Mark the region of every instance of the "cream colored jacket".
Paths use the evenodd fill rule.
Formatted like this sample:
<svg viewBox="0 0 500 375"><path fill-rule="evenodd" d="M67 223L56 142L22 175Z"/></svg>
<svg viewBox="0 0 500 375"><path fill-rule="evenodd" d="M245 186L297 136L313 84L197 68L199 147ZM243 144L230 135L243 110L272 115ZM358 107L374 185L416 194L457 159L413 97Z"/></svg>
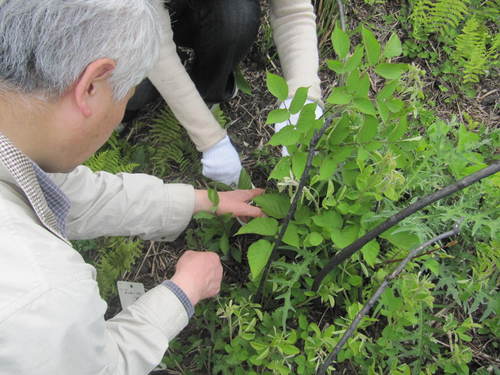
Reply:
<svg viewBox="0 0 500 375"><path fill-rule="evenodd" d="M309 87L309 98L315 101L321 101L320 81L318 77L318 56L316 27L314 10L310 0L271 0L271 22L274 40L279 54L284 77L288 83L291 96L298 87ZM222 129L202 99L181 62L176 50L168 13L165 9L162 20L166 35L161 48L159 60L149 77L186 130L199 151L205 151L220 141L226 135L226 131Z"/></svg>
<svg viewBox="0 0 500 375"><path fill-rule="evenodd" d="M129 307L106 322L104 318L107 305L99 296L95 268L86 263L54 226L54 216L47 204L29 164L6 145L4 137L3 146L0 138L0 375L145 375L159 363L171 340L186 326L188 319L186 311L179 299L168 289L161 285L154 288ZM70 239L92 238L105 235L123 235L136 234L149 239L173 239L181 233L190 220L194 205L194 190L189 185L166 185L159 179L147 175L92 173L87 167L79 167L71 173L53 175L54 179L72 203L67 226Z"/></svg>

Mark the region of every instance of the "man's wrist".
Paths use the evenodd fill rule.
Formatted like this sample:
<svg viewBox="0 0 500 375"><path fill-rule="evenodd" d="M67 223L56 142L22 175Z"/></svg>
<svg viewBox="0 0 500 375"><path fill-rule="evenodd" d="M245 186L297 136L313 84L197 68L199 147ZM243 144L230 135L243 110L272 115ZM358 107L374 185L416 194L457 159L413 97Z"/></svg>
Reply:
<svg viewBox="0 0 500 375"><path fill-rule="evenodd" d="M201 190L195 189L195 202L194 207L193 214L204 211L207 212L211 210L212 204L209 199L207 190Z"/></svg>
<svg viewBox="0 0 500 375"><path fill-rule="evenodd" d="M176 283L173 279L169 280L165 280L162 285L168 288L180 301L184 307L188 316L188 319L191 318L194 313L194 305L195 305L188 294L183 290L181 286Z"/></svg>

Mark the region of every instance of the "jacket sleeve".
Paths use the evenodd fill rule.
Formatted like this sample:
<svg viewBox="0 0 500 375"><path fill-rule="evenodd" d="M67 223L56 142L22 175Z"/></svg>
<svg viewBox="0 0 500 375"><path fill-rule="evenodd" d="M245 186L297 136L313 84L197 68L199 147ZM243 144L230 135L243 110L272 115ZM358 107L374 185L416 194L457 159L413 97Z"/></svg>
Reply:
<svg viewBox="0 0 500 375"><path fill-rule="evenodd" d="M2 337L10 339L0 351L0 356L6 360L0 364L0 373L24 375L32 374L45 375L88 375L146 375L159 364L170 342L188 323L187 313L183 305L171 291L162 285L155 287L127 308L108 321L103 320L107 304L100 298L96 282L90 279L69 283L50 289L23 307L2 323L0 342Z"/></svg>
<svg viewBox="0 0 500 375"><path fill-rule="evenodd" d="M67 222L67 233L69 239L89 239L103 236L136 235L145 239L173 241L185 229L191 219L194 208L194 190L191 185L179 184L165 184L158 178L144 174L132 174L124 173L115 175L105 172L94 173L87 167L81 166L66 174L51 174L50 176L71 201L71 207Z"/></svg>
<svg viewBox="0 0 500 375"><path fill-rule="evenodd" d="M203 100L183 65L177 53L176 46L173 40L173 33L171 27L169 14L167 10L163 9L161 16L165 37L162 42L159 60L149 75L149 78L165 100L181 124L187 131L191 140L193 141L199 151L205 151L217 143L226 136L226 132L219 124Z"/></svg>
<svg viewBox="0 0 500 375"><path fill-rule="evenodd" d="M298 87L310 87L309 92L309 98L316 101L321 101L321 94L320 81L318 75L319 62L318 47L314 9L310 0L271 0L271 22L275 44L276 44L284 76L288 83L291 97Z"/></svg>

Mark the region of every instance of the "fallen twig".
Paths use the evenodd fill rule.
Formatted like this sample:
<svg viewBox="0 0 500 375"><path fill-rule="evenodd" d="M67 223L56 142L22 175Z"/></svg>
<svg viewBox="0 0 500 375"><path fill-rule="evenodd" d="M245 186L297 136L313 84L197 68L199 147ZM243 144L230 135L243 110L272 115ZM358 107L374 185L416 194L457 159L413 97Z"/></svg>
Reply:
<svg viewBox="0 0 500 375"><path fill-rule="evenodd" d="M324 375L329 367L336 358L338 354L347 341L354 333L362 319L378 300L389 284L390 282L400 274L408 263L419 254L422 250L436 242L457 234L460 229L460 223L456 223L450 231L443 233L420 245L409 253L392 273L386 277L377 290L356 316L349 327L328 357L318 370L317 375Z"/></svg>
<svg viewBox="0 0 500 375"><path fill-rule="evenodd" d="M438 191L420 199L395 215L391 217L383 223L343 249L331 259L329 263L322 269L316 277L313 284L313 290L317 290L325 276L338 265L348 258L370 241L388 229L394 226L407 217L418 211L424 207L450 195L482 179L500 171L500 161L497 160L487 167L460 180Z"/></svg>

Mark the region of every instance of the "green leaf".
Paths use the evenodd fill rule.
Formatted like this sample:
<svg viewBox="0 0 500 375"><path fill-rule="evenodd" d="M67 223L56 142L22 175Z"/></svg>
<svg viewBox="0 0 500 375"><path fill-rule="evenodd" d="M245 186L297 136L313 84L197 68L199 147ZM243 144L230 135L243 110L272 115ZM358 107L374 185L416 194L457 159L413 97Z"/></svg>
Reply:
<svg viewBox="0 0 500 375"><path fill-rule="evenodd" d="M239 229L235 235L248 234L257 234L267 236L273 236L277 233L278 227L278 223L275 219L267 217L259 217L253 219Z"/></svg>
<svg viewBox="0 0 500 375"><path fill-rule="evenodd" d="M408 70L408 65L406 64L398 63L394 64L390 63L380 63L382 64L378 64L375 68L375 72L382 77L388 79L399 79L402 74Z"/></svg>
<svg viewBox="0 0 500 375"><path fill-rule="evenodd" d="M398 99L393 99L389 100L386 100L385 103L390 111L394 113L400 112L404 107L404 103L402 100Z"/></svg>
<svg viewBox="0 0 500 375"><path fill-rule="evenodd" d="M330 145L337 145L343 142L345 139L350 133L350 120L348 116L344 115L337 123L329 138L329 141Z"/></svg>
<svg viewBox="0 0 500 375"><path fill-rule="evenodd" d="M348 279L349 284L354 285L352 286L359 287L362 283L362 278L358 275L350 275Z"/></svg>
<svg viewBox="0 0 500 375"><path fill-rule="evenodd" d="M380 250L380 246L378 242L376 240L372 240L369 242L361 248L361 252L363 256L363 258L368 265L372 267L376 264L378 255Z"/></svg>
<svg viewBox="0 0 500 375"><path fill-rule="evenodd" d="M363 56L363 48L360 46L358 46L353 54L347 61L345 65L342 73L347 72L349 73L356 69L361 63Z"/></svg>
<svg viewBox="0 0 500 375"><path fill-rule="evenodd" d="M399 82L397 81L390 81L385 84L385 86L378 92L377 96L377 100L387 99L391 96L392 96L398 86Z"/></svg>
<svg viewBox="0 0 500 375"><path fill-rule="evenodd" d="M385 101L379 100L377 99L376 101L377 105L377 109L380 116L383 122L385 123L389 120L390 112L386 104L385 105Z"/></svg>
<svg viewBox="0 0 500 375"><path fill-rule="evenodd" d="M296 130L294 126L286 126L278 132L273 135L269 141L269 145L276 146L281 145L288 146L297 144L300 138L300 133Z"/></svg>
<svg viewBox="0 0 500 375"><path fill-rule="evenodd" d="M249 83L244 77L242 73L240 68L238 66L238 68L234 70L235 75L235 79L236 85L240 91L248 95L252 95L252 90Z"/></svg>
<svg viewBox="0 0 500 375"><path fill-rule="evenodd" d="M335 60L329 59L328 61L327 59L327 64L328 68L338 74L342 74L345 73L345 67L343 63L337 60Z"/></svg>
<svg viewBox="0 0 500 375"><path fill-rule="evenodd" d="M269 180L270 178L280 180L286 177L290 176L290 167L291 169L290 161L290 157L284 157L286 158L281 158L272 171L269 176Z"/></svg>
<svg viewBox="0 0 500 375"><path fill-rule="evenodd" d="M300 350L295 346L291 344L285 343L281 343L280 342L279 347L285 355L290 356L292 356L300 353Z"/></svg>
<svg viewBox="0 0 500 375"><path fill-rule="evenodd" d="M226 255L228 254L230 248L228 235L225 232L221 237L219 241L219 248L225 256Z"/></svg>
<svg viewBox="0 0 500 375"><path fill-rule="evenodd" d="M408 122L406 117L402 117L399 122L398 125L394 126L394 127L388 136L387 135L388 140L392 142L400 140L406 133L408 129Z"/></svg>
<svg viewBox="0 0 500 375"><path fill-rule="evenodd" d="M300 151L296 151L292 157L292 171L296 179L300 179L305 168L307 160L307 154L308 153Z"/></svg>
<svg viewBox="0 0 500 375"><path fill-rule="evenodd" d="M332 242L339 248L343 248L349 245L357 239L359 231L359 225L349 225L341 230L334 228L332 229L331 238Z"/></svg>
<svg viewBox="0 0 500 375"><path fill-rule="evenodd" d="M342 105L348 104L350 103L352 99L352 95L348 93L345 87L334 87L331 94L327 99L327 103L331 104Z"/></svg>
<svg viewBox="0 0 500 375"><path fill-rule="evenodd" d="M312 217L313 222L318 226L329 230L332 228L340 229L343 225L343 221L341 215L337 211L333 210L329 210L324 212L317 216Z"/></svg>
<svg viewBox="0 0 500 375"><path fill-rule="evenodd" d="M346 83L348 91L355 97L366 98L368 97L369 90L370 86L370 82L368 74L366 73L359 75L359 71L355 70L349 76Z"/></svg>
<svg viewBox="0 0 500 375"><path fill-rule="evenodd" d="M259 277L268 261L272 252L272 246L270 242L262 239L255 242L250 246L248 250L247 257L249 263L251 274L251 280L254 281Z"/></svg>
<svg viewBox="0 0 500 375"><path fill-rule="evenodd" d="M290 113L294 114L300 112L300 111L303 107L307 99L308 92L309 88L307 87L301 87L296 90L296 91L294 96L290 104L290 108L289 109Z"/></svg>
<svg viewBox="0 0 500 375"><path fill-rule="evenodd" d="M298 228L295 224L291 223L290 222L287 228L283 237L283 242L291 246L296 247L300 247L300 239L298 233Z"/></svg>
<svg viewBox="0 0 500 375"><path fill-rule="evenodd" d="M308 234L305 240L305 245L308 246L317 246L322 243L323 239L323 238L320 233L316 232L312 232Z"/></svg>
<svg viewBox="0 0 500 375"><path fill-rule="evenodd" d="M389 58L400 56L402 53L402 47L401 42L397 35L393 32L389 40L386 44L384 48L383 55L384 57Z"/></svg>
<svg viewBox="0 0 500 375"><path fill-rule="evenodd" d="M362 35L363 43L367 55L367 59L370 66L375 66L378 62L380 57L381 47L374 35L371 31L363 27L362 30Z"/></svg>
<svg viewBox="0 0 500 375"><path fill-rule="evenodd" d="M337 167L338 163L336 163L330 155L326 159L321 162L319 171L319 175L321 180L327 180L331 178L333 174Z"/></svg>
<svg viewBox="0 0 500 375"><path fill-rule="evenodd" d="M440 264L434 259L430 258L424 262L424 266L430 270L435 276L439 276L440 272Z"/></svg>
<svg viewBox="0 0 500 375"><path fill-rule="evenodd" d="M238 185L238 189L252 189L253 186L252 183L251 179L247 171L243 168L240 173Z"/></svg>
<svg viewBox="0 0 500 375"><path fill-rule="evenodd" d="M350 40L347 34L336 24L331 36L331 41L335 52L340 59L344 59L347 55L349 51L350 47Z"/></svg>
<svg viewBox="0 0 500 375"><path fill-rule="evenodd" d="M208 191L208 198L215 208L216 207L217 207L220 201L219 196L216 190L209 188Z"/></svg>
<svg viewBox="0 0 500 375"><path fill-rule="evenodd" d="M361 98L355 98L353 102L353 106L362 113L374 116L376 115L376 112L374 107L372 103L369 99Z"/></svg>
<svg viewBox="0 0 500 375"><path fill-rule="evenodd" d="M271 124L280 123L286 121L290 118L290 112L286 109L274 109L268 113L266 124Z"/></svg>
<svg viewBox="0 0 500 375"><path fill-rule="evenodd" d="M304 106L301 111L299 117L296 124L296 128L298 132L302 134L309 133L312 128L316 127L316 123L319 121L316 121L316 111L317 103L313 102L314 103L309 103Z"/></svg>
<svg viewBox="0 0 500 375"><path fill-rule="evenodd" d="M270 193L266 194L263 194L253 198L253 201L263 210L266 215L279 219L285 218L287 214L290 207L290 201L288 196L280 194L274 193Z"/></svg>
<svg viewBox="0 0 500 375"><path fill-rule="evenodd" d="M281 101L287 100L288 96L288 86L285 80L281 77L272 73L268 72L267 71L266 78L267 87L270 93Z"/></svg>
<svg viewBox="0 0 500 375"><path fill-rule="evenodd" d="M357 136L357 141L361 143L365 143L370 141L377 135L378 127L378 121L375 117L369 116L365 116L364 122Z"/></svg>
<svg viewBox="0 0 500 375"><path fill-rule="evenodd" d="M411 250L418 246L420 243L419 237L414 233L408 230L403 230L399 227L393 227L380 235L380 237L385 239L394 245L403 249L407 250Z"/></svg>

